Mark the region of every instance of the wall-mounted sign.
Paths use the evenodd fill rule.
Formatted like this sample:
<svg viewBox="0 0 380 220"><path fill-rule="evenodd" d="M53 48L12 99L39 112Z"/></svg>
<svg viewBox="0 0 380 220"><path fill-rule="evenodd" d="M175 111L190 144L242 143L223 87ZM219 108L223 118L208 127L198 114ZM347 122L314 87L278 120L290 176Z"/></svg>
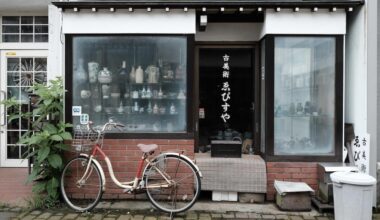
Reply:
<svg viewBox="0 0 380 220"><path fill-rule="evenodd" d="M81 116L82 114L82 107L80 106L72 106L72 116Z"/></svg>
<svg viewBox="0 0 380 220"><path fill-rule="evenodd" d="M6 52L6 56L16 56L16 52Z"/></svg>
<svg viewBox="0 0 380 220"><path fill-rule="evenodd" d="M369 134L365 134L363 135L357 135L352 142L351 145L353 156L354 162L357 167L358 167L360 172L364 173L369 174L369 158L370 154L369 150L370 142L370 138Z"/></svg>
<svg viewBox="0 0 380 220"><path fill-rule="evenodd" d="M229 64L229 60L230 56L226 54L223 57L223 63L222 72L223 84L221 89L222 93L221 95L222 101L222 106L221 104L222 110L222 112L221 117L224 123L228 123L227 122L231 117L228 110L230 109L229 101L231 98L231 91L229 83L230 69Z"/></svg>

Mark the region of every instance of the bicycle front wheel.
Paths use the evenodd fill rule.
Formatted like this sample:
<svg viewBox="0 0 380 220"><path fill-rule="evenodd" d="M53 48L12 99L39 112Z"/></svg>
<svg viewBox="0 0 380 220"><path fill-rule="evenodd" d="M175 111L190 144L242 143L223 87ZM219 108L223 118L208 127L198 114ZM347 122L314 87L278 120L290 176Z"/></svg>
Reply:
<svg viewBox="0 0 380 220"><path fill-rule="evenodd" d="M77 211L83 212L88 211L92 209L97 205L100 200L103 193L103 184L100 172L98 167L92 162L86 175L85 174L89 160L88 158L84 157L75 158L68 162L63 171L61 178L61 192L64 200L68 206Z"/></svg>
<svg viewBox="0 0 380 220"><path fill-rule="evenodd" d="M176 213L185 211L192 207L196 201L201 191L201 185L200 176L196 168L191 163L179 156L175 155L167 155L156 158L152 165L147 167L144 173L144 178L147 196L153 205L160 210L169 213ZM168 179L172 183L168 185Z"/></svg>

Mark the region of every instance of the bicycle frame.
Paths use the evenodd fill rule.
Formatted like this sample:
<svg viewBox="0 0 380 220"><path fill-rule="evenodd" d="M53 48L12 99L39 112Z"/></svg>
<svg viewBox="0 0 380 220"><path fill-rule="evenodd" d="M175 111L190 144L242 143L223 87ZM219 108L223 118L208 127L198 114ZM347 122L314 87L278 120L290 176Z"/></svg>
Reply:
<svg viewBox="0 0 380 220"><path fill-rule="evenodd" d="M168 184L161 184L151 185L147 188L169 188L172 184L172 180L168 179L164 172L157 168L157 166L148 159L146 153L143 154L139 162L138 169L134 178L134 180L127 182L121 182L115 177L111 162L107 155L103 152L100 145L96 144L93 149L91 155L82 155L90 158L86 168L85 172L82 177L77 183L81 183L87 179L91 174L92 170L90 170L90 166L93 160L104 177L104 172L100 164L95 158L98 153L102 156L105 161L111 177L112 181L119 187L128 190L132 191L139 188L139 184L142 178L142 171L145 161L147 164L147 166L152 166L165 180ZM105 186L105 178L101 178L104 182L103 186ZM145 189L145 186L141 187Z"/></svg>

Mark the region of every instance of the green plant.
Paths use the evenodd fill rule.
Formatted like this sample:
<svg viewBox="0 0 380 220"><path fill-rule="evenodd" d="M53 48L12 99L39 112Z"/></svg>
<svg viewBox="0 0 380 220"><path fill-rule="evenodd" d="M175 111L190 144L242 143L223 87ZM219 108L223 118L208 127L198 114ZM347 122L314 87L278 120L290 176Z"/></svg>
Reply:
<svg viewBox="0 0 380 220"><path fill-rule="evenodd" d="M21 112L17 111L19 104L15 99L10 99L3 102L12 113L8 118L8 122L20 117L29 119L33 119L31 125L31 129L20 138L19 143L28 146L29 152L24 158L33 158L33 169L26 182L34 182L32 190L34 194L34 203L38 206L50 207L54 205L58 202L59 194L59 187L60 183L59 179L63 166L63 152L69 148L64 142L72 139L72 134L66 131L71 125L63 121L64 110L63 105L64 90L61 77L50 81L47 85L41 84L34 84L30 90L38 97L32 112Z"/></svg>

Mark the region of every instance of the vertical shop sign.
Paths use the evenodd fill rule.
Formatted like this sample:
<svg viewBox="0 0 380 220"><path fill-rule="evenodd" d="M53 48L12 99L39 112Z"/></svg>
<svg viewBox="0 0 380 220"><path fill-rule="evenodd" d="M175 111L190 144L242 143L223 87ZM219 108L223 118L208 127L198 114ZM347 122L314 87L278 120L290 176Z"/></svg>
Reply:
<svg viewBox="0 0 380 220"><path fill-rule="evenodd" d="M221 117L224 123L228 123L227 122L230 118L231 117L228 110L229 110L230 104L229 106L229 101L231 97L231 92L229 82L230 69L229 64L229 55L225 54L223 57L222 77L223 81L222 82L221 92L222 103L221 108L222 106L222 112Z"/></svg>
<svg viewBox="0 0 380 220"><path fill-rule="evenodd" d="M352 142L351 146L355 165L358 167L360 172L364 173L369 174L369 151L370 139L369 134L366 134L362 135L357 135Z"/></svg>

